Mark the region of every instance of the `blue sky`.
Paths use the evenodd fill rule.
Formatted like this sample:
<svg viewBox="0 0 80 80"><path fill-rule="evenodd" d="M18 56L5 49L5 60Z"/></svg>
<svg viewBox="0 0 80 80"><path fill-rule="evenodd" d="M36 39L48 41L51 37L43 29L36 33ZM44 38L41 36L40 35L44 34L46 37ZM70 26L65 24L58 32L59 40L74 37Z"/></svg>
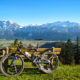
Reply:
<svg viewBox="0 0 80 80"><path fill-rule="evenodd" d="M42 24L47 22L50 23L58 21L67 21L76 22L80 23L80 0L0 0L0 20L9 20L13 21L22 26L25 26L31 24L36 24L38 23Z"/></svg>

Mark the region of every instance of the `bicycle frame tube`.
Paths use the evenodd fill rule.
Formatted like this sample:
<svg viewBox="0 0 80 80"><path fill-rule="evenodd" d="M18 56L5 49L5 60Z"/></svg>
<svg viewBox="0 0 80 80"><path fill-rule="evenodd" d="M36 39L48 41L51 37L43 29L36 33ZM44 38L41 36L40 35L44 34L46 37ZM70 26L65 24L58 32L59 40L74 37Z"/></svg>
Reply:
<svg viewBox="0 0 80 80"><path fill-rule="evenodd" d="M16 50L22 54L31 61L33 62L32 58L31 60L27 55L24 54L26 53L22 52L19 48ZM32 54L34 57L34 54L38 51L34 51ZM16 51L16 53L17 53L17 52Z"/></svg>
<svg viewBox="0 0 80 80"><path fill-rule="evenodd" d="M19 52L31 61L33 62L33 59L32 59L26 55L25 54L25 53L20 50L19 45L17 49L17 50L14 55L14 59L12 63L14 64L14 62L16 58L15 54L18 52ZM35 50L32 54L31 57L33 56L33 58L35 54L38 50L38 48L36 49Z"/></svg>
<svg viewBox="0 0 80 80"><path fill-rule="evenodd" d="M14 57L13 61L11 63L12 66L14 66L14 63L16 59L16 55L15 54L18 52L16 51L14 55Z"/></svg>

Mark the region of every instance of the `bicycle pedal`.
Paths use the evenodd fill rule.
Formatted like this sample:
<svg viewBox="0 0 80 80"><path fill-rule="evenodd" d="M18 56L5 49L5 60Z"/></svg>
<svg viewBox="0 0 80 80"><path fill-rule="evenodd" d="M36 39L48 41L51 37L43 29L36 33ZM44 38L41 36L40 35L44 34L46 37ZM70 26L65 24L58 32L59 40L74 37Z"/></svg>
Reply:
<svg viewBox="0 0 80 80"><path fill-rule="evenodd" d="M10 65L12 67L15 65Z"/></svg>

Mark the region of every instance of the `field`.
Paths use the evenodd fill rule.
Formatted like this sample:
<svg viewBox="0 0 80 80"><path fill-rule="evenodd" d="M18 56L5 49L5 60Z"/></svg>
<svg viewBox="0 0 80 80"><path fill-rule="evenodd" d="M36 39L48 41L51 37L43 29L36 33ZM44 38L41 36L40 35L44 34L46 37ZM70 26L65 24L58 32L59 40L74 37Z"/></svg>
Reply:
<svg viewBox="0 0 80 80"><path fill-rule="evenodd" d="M21 79L26 80L80 80L80 65L74 65L68 66L70 65L62 65L60 64L56 71L50 74L46 74L44 73L36 67L33 67L31 62L25 62L25 66L24 71L21 73L22 74L16 77L10 77L12 78L5 77L0 71L0 79L3 80L23 80ZM4 39L0 39L0 47L2 48L3 47L7 47L8 46L9 47L11 43L15 42L13 41L15 40L11 40L9 41ZM37 43L34 41L28 41L24 40L22 41L25 47L26 46L28 46L26 45L30 43L33 44L35 46ZM50 42L48 41L41 41L42 45L43 44L46 42Z"/></svg>
<svg viewBox="0 0 80 80"><path fill-rule="evenodd" d="M14 42L14 40L12 40L0 39L0 48L3 48L10 47L10 44ZM33 40L18 40L19 42L22 41L24 47L27 47L29 44L30 42L35 48L37 45L37 41ZM47 42L52 42L50 41L46 41L42 40L44 41L39 42L41 46L42 45L45 44Z"/></svg>
<svg viewBox="0 0 80 80"><path fill-rule="evenodd" d="M50 74L46 74L44 73L36 67L33 67L31 62L25 62L25 66L24 71L21 73L22 74L16 77L10 77L12 78L5 77L0 71L0 80L80 80L80 65L71 65L73 66L66 65L62 65L58 67L56 71Z"/></svg>

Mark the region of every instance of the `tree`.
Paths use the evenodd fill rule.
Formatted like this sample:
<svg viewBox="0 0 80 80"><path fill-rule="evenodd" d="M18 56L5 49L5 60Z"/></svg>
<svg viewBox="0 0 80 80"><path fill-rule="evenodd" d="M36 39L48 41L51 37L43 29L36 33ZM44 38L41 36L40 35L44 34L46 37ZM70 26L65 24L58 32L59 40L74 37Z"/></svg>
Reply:
<svg viewBox="0 0 80 80"><path fill-rule="evenodd" d="M22 41L19 42L21 48L22 46L23 48L23 44Z"/></svg>
<svg viewBox="0 0 80 80"><path fill-rule="evenodd" d="M71 65L73 61L73 52L72 43L70 39L68 39L66 49L66 54L65 61L66 59L66 64L70 64Z"/></svg>
<svg viewBox="0 0 80 80"><path fill-rule="evenodd" d="M32 48L33 46L32 47L31 43L29 43L28 48Z"/></svg>
<svg viewBox="0 0 80 80"><path fill-rule="evenodd" d="M61 52L59 58L62 64L66 64L66 59L65 61L66 53L66 47L64 42L61 49Z"/></svg>
<svg viewBox="0 0 80 80"><path fill-rule="evenodd" d="M75 53L74 57L75 61L76 64L80 64L80 50L79 41L79 37L77 37L75 48Z"/></svg>
<svg viewBox="0 0 80 80"><path fill-rule="evenodd" d="M9 45L11 46L9 47L13 48L17 48L19 46L15 45L14 46L15 41ZM18 44L20 44L20 47L23 47L23 44L21 40Z"/></svg>
<svg viewBox="0 0 80 80"><path fill-rule="evenodd" d="M15 45L14 46L15 41L9 45L11 46L9 47L13 48L17 48L19 46Z"/></svg>
<svg viewBox="0 0 80 80"><path fill-rule="evenodd" d="M61 44L62 44L59 40L56 45L57 45L58 48L61 48Z"/></svg>

